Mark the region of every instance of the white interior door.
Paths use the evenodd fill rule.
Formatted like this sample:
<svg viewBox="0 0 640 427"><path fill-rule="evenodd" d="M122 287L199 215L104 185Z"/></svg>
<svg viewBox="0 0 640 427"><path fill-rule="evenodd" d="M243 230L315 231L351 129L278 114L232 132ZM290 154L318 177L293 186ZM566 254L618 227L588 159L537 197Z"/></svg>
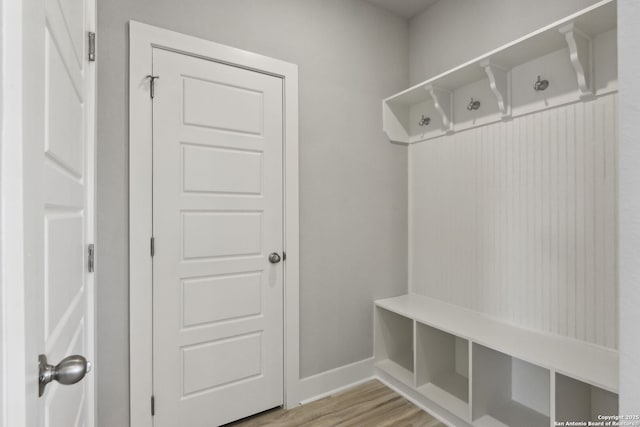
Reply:
<svg viewBox="0 0 640 427"><path fill-rule="evenodd" d="M153 381L156 427L188 427L220 425L283 404L283 267L278 258L283 257L283 175L282 171L283 123L282 79L264 74L160 49L153 49L153 73L156 77L153 104L153 215L154 253L153 264Z"/></svg>
<svg viewBox="0 0 640 427"><path fill-rule="evenodd" d="M27 425L54 427L93 426L93 382L90 377L72 385L61 385L83 377L87 367L81 359L66 366L83 372L49 373L52 380L39 398L38 375L32 374L41 354L54 366L71 354L93 359L93 302L92 281L87 262L87 247L93 236L93 201L94 195L93 162L94 65L88 62L88 31L93 24L94 0L46 0L40 3L31 2L30 16L37 25L38 48L30 49L25 55L33 55L37 68L28 71L38 79L27 83L41 89L26 100L26 125L43 131L32 140L25 139L25 181L24 204L25 228L25 338L27 371L26 396Z"/></svg>

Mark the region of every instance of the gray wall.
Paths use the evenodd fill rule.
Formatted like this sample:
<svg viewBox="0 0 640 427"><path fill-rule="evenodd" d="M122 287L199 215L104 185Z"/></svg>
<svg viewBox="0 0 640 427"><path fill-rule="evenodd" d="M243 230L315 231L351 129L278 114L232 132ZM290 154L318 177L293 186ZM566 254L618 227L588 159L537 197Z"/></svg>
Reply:
<svg viewBox="0 0 640 427"><path fill-rule="evenodd" d="M640 322L640 288L638 284L640 280L640 199L638 189L640 185L640 145L638 141L640 133L640 107L637 101L640 94L640 86L637 79L640 74L640 3L636 0L619 0L618 5L619 33L618 31L620 136L619 147L619 297L620 314L619 318L620 386L620 414L640 414L640 338L638 334L638 326Z"/></svg>
<svg viewBox="0 0 640 427"><path fill-rule="evenodd" d="M372 299L406 293L407 211L407 148L390 144L382 134L380 99L408 86L408 23L359 0L98 0L98 275L98 415L100 427L125 427L128 423L128 122L127 102L128 56L127 22L133 19L299 64L300 82L301 296L300 300L301 376L305 377L372 356Z"/></svg>
<svg viewBox="0 0 640 427"><path fill-rule="evenodd" d="M410 84L416 84L483 54L590 5L595 4L600 0L441 0L410 21Z"/></svg>

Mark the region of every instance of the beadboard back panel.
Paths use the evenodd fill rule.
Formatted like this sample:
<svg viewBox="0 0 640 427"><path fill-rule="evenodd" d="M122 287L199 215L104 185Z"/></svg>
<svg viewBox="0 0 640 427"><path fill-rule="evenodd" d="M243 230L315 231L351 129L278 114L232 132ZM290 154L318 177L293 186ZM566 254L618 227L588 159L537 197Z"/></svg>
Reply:
<svg viewBox="0 0 640 427"><path fill-rule="evenodd" d="M481 312L516 325L570 337L613 348L617 346L616 238L617 96L614 92L591 101L571 104L409 146L409 186L410 292L425 295Z"/></svg>

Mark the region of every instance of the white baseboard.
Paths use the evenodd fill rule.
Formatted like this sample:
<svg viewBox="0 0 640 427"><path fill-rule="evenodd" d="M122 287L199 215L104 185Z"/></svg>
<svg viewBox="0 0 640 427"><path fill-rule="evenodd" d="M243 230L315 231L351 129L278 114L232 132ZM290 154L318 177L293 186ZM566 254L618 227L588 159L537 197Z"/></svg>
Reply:
<svg viewBox="0 0 640 427"><path fill-rule="evenodd" d="M370 358L314 375L300 380L299 387L300 404L305 404L319 399L367 381L374 378L374 358Z"/></svg>

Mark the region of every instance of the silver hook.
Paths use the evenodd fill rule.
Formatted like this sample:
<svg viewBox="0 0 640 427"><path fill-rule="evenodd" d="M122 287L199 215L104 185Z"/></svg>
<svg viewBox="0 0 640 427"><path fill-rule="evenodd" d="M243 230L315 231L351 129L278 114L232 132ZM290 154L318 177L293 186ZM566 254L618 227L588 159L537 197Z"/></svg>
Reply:
<svg viewBox="0 0 640 427"><path fill-rule="evenodd" d="M481 104L479 100L474 100L472 97L469 103L466 108L467 108L468 111L472 111L477 110L479 109Z"/></svg>
<svg viewBox="0 0 640 427"><path fill-rule="evenodd" d="M533 86L534 90L537 91L543 91L547 89L549 85L549 81L545 79L546 80L541 80L541 76L538 76L536 81Z"/></svg>
<svg viewBox="0 0 640 427"><path fill-rule="evenodd" d="M145 78L150 80L150 97L153 99L155 95L155 80L160 78L159 76L149 75L148 74Z"/></svg>
<svg viewBox="0 0 640 427"><path fill-rule="evenodd" d="M422 117L419 122L419 125L420 127L427 126L429 125L431 121L430 117L425 117L423 114Z"/></svg>

